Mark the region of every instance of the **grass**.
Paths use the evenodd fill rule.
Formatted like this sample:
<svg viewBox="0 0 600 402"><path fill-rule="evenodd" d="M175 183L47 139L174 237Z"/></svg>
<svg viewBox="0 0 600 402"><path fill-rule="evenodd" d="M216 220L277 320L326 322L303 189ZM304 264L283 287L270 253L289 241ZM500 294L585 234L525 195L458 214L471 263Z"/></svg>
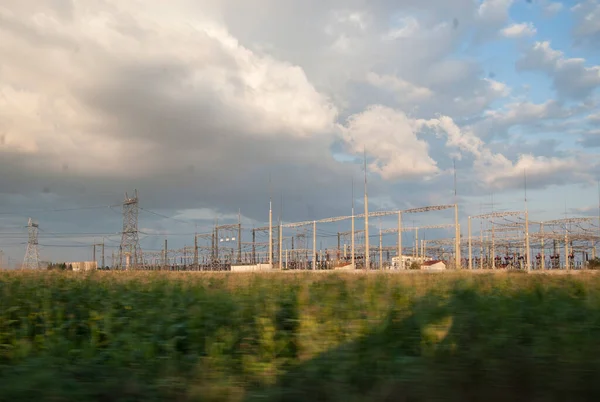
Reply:
<svg viewBox="0 0 600 402"><path fill-rule="evenodd" d="M343 274L219 274L128 272L97 272L89 275L69 272L4 272L0 272L0 401L351 401L577 401L600 400L600 279L594 275L445 274L369 275Z"/></svg>

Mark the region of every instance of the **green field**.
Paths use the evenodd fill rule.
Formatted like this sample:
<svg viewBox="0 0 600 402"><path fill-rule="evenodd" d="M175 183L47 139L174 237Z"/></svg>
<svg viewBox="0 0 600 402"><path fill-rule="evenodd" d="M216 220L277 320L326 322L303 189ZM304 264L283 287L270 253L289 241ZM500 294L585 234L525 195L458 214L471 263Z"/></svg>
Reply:
<svg viewBox="0 0 600 402"><path fill-rule="evenodd" d="M213 274L189 273L103 272L88 275L65 272L0 272L0 401L437 401L600 401L600 278L594 275L456 274L359 275L355 274Z"/></svg>

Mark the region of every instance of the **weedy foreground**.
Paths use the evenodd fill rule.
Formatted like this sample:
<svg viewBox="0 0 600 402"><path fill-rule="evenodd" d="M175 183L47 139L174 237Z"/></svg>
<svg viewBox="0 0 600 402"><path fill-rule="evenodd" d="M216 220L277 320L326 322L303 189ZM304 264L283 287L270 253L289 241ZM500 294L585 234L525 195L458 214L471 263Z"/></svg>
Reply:
<svg viewBox="0 0 600 402"><path fill-rule="evenodd" d="M0 400L5 401L340 401L563 401L600 400L600 279L593 275L429 274L410 275L300 274L223 274L144 272L97 272L93 273L0 271Z"/></svg>

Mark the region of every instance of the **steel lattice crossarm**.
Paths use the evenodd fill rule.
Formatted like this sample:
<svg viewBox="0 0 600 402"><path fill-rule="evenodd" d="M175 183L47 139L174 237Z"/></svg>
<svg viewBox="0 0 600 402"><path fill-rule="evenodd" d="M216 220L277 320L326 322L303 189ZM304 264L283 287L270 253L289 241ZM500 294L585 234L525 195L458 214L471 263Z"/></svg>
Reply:
<svg viewBox="0 0 600 402"><path fill-rule="evenodd" d="M540 239L548 239L564 241L565 237L565 233L555 232L546 232L542 233L533 233L529 235L533 238ZM594 235L578 233L568 233L567 237L569 241L587 241L599 239L599 235Z"/></svg>
<svg viewBox="0 0 600 402"><path fill-rule="evenodd" d="M507 244L512 242L523 243L523 236L506 236L504 237L495 237L493 241L497 245ZM491 244L493 239L484 239L483 242L480 238L473 237L471 240L472 245ZM468 244L468 238L461 238L461 244Z"/></svg>
<svg viewBox="0 0 600 402"><path fill-rule="evenodd" d="M369 217L380 217L392 215L395 215L399 213L404 214L414 213L418 213L444 210L453 208L456 206L453 204L449 205L429 206L409 209L405 210L389 211L375 211L369 213ZM355 215L355 218L364 218L366 214Z"/></svg>
<svg viewBox="0 0 600 402"><path fill-rule="evenodd" d="M449 205L429 206L404 210L388 211L377 211L369 212L368 217L380 217L392 215L396 215L399 213L417 213L442 210L454 208L455 204ZM339 217L334 217L308 221L297 222L282 224L281 226L285 228L294 228L311 225L317 223L317 224L324 223L332 223L352 219L352 216L337 216ZM253 229L256 231L269 231L269 226ZM364 213L362 214L354 215L354 219L364 219L365 215ZM278 226L273 224L272 228L276 228Z"/></svg>
<svg viewBox="0 0 600 402"><path fill-rule="evenodd" d="M287 228L294 228L311 225L318 221L304 221L302 222L290 223L282 225L282 227Z"/></svg>
<svg viewBox="0 0 600 402"><path fill-rule="evenodd" d="M344 232L339 232L340 237L341 236L345 236L352 235L352 231L346 231ZM365 232L364 229L354 230L355 235L360 233L364 233Z"/></svg>
<svg viewBox="0 0 600 402"><path fill-rule="evenodd" d="M522 231L524 230L523 226L525 225L521 224L517 226L503 226L486 229L482 232L487 233L493 233L491 232L500 233L506 233Z"/></svg>
<svg viewBox="0 0 600 402"><path fill-rule="evenodd" d="M493 225L497 228L519 228L523 227L525 222L511 222L507 223L497 222Z"/></svg>
<svg viewBox="0 0 600 402"><path fill-rule="evenodd" d="M526 213L522 211L505 211L503 212L493 212L491 213L474 216L471 217L471 219L490 219L503 217L510 216L516 216L523 215Z"/></svg>
<svg viewBox="0 0 600 402"><path fill-rule="evenodd" d="M380 217L394 215L398 215L396 214L403 212L401 211L372 211L374 212L369 212L368 216L371 217ZM360 219L364 219L365 215L364 212L363 214L355 215L355 218Z"/></svg>
<svg viewBox="0 0 600 402"><path fill-rule="evenodd" d="M266 231L268 232L270 228L269 227L270 226L265 226L263 227L262 227L251 229L256 232ZM272 230L276 230L278 226L274 225L271 228Z"/></svg>
<svg viewBox="0 0 600 402"><path fill-rule="evenodd" d="M350 219L353 217L351 216L337 216L339 217L326 218L318 220L298 222L292 223L282 224L281 226L285 228L293 228L311 225L317 223L330 223L337 222Z"/></svg>
<svg viewBox="0 0 600 402"><path fill-rule="evenodd" d="M550 237L545 235L550 235L554 234L558 236L565 236L565 232L569 237L578 236L585 236L591 238L598 237L598 234L589 230L584 230L580 228L574 229L567 229L563 227L563 228L546 231L542 232L537 232L545 237Z"/></svg>
<svg viewBox="0 0 600 402"><path fill-rule="evenodd" d="M195 237L199 239L204 238L212 238L214 235L214 233L204 233L200 234L196 234Z"/></svg>
<svg viewBox="0 0 600 402"><path fill-rule="evenodd" d="M392 251L397 252L397 246L384 246L380 248L377 246L373 246L369 248L372 249L377 250L381 249L383 251Z"/></svg>
<svg viewBox="0 0 600 402"><path fill-rule="evenodd" d="M227 224L225 225L220 225L215 228L218 230L237 230L239 226L239 224Z"/></svg>
<svg viewBox="0 0 600 402"><path fill-rule="evenodd" d="M430 245L454 245L455 243L455 239L453 238L449 238L451 239L445 238L447 239L441 239L427 240L427 244Z"/></svg>
<svg viewBox="0 0 600 402"><path fill-rule="evenodd" d="M454 228L455 224L439 224L437 225L432 225L417 227L402 227L402 232L406 232L418 230L432 229L453 228ZM398 232L398 228L388 228L390 229L385 229L380 232L383 234L396 233Z"/></svg>
<svg viewBox="0 0 600 402"><path fill-rule="evenodd" d="M351 216L338 216L340 217L324 218L326 219L317 220L316 223L331 223L340 221L345 220L351 219L353 217Z"/></svg>
<svg viewBox="0 0 600 402"><path fill-rule="evenodd" d="M438 211L443 210L450 209L455 207L455 204L451 204L449 205L445 205L431 206L409 209L401 211L403 214L414 213L419 213L433 211Z"/></svg>
<svg viewBox="0 0 600 402"><path fill-rule="evenodd" d="M598 218L586 217L581 217L579 218L567 218L549 221L543 222L545 226L546 225L548 226L555 225L567 224L576 223L583 223L592 221L597 219Z"/></svg>

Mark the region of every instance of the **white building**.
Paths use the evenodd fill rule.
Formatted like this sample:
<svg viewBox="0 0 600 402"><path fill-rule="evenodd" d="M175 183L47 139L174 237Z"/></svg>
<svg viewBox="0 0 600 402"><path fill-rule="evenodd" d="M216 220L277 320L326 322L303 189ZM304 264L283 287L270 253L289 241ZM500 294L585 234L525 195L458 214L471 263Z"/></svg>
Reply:
<svg viewBox="0 0 600 402"><path fill-rule="evenodd" d="M431 261L426 261L421 264L421 269L424 270L430 270L434 271L435 270L444 270L446 269L446 265L443 261L437 260L429 260Z"/></svg>
<svg viewBox="0 0 600 402"><path fill-rule="evenodd" d="M96 270L98 267L97 261L82 261L78 262L67 262L66 264L68 268L70 267L74 271L87 271Z"/></svg>
<svg viewBox="0 0 600 402"><path fill-rule="evenodd" d="M401 258L397 256L392 258L392 269L410 269L411 264L414 262L421 264L428 261L431 261L432 259L428 257L416 257L412 256L402 255Z"/></svg>
<svg viewBox="0 0 600 402"><path fill-rule="evenodd" d="M234 272L248 272L263 271L267 271L272 270L272 268L270 264L257 264L255 265L232 265L231 267L231 271Z"/></svg>

